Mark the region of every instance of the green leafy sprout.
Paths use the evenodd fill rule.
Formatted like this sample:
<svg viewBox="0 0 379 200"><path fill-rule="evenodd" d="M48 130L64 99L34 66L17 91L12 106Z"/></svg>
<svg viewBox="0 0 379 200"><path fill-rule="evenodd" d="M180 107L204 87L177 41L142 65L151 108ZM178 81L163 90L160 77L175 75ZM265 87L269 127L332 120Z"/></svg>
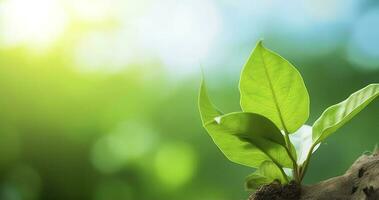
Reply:
<svg viewBox="0 0 379 200"><path fill-rule="evenodd" d="M301 184L307 170L311 156L325 139L337 130L357 114L379 95L379 84L371 84L351 95L345 100L326 109L311 127L304 124L309 118L309 95L301 75L292 64L277 54L264 47L260 40L251 54L242 71L239 84L241 112L236 112L225 114L215 107L208 96L204 80L202 80L199 96L199 108L203 126L221 151L230 161L257 169L246 178L246 188L253 191L263 185L276 181L285 184L292 180Z"/></svg>

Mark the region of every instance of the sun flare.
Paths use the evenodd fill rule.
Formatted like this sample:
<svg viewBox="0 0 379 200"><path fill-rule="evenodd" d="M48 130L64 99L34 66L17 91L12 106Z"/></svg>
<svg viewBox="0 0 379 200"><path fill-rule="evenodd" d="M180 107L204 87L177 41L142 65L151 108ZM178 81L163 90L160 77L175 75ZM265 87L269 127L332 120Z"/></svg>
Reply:
<svg viewBox="0 0 379 200"><path fill-rule="evenodd" d="M39 47L49 45L61 35L64 31L68 22L68 18L62 5L56 0L37 0L33 1L21 0L6 0L0 4L0 18L1 22L0 26L3 31L0 33L2 42L5 46L30 45L34 47Z"/></svg>

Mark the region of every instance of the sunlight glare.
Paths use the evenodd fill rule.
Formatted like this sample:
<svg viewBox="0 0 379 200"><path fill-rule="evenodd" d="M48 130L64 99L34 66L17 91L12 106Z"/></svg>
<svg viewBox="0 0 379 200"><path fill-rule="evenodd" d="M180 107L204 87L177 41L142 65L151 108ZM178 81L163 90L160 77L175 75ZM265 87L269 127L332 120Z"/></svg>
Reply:
<svg viewBox="0 0 379 200"><path fill-rule="evenodd" d="M10 46L27 45L33 47L44 47L49 45L61 35L64 31L68 21L67 16L64 10L57 0L37 0L33 1L17 0L8 0L0 3L0 11L1 29L5 30L0 33L1 42L6 46Z"/></svg>
<svg viewBox="0 0 379 200"><path fill-rule="evenodd" d="M117 1L111 0L83 0L79 1L75 0L70 0L69 2L71 7L74 12L75 17L81 20L88 22L97 22L105 20L114 18L117 12L116 11L119 6Z"/></svg>
<svg viewBox="0 0 379 200"><path fill-rule="evenodd" d="M183 74L197 70L199 65L207 56L215 42L221 28L221 17L213 1L207 0L179 1L169 0L165 0L150 5L145 15L141 17L138 23L138 31L141 38L142 44L145 48L153 51L163 62L169 69L177 75L182 73Z"/></svg>

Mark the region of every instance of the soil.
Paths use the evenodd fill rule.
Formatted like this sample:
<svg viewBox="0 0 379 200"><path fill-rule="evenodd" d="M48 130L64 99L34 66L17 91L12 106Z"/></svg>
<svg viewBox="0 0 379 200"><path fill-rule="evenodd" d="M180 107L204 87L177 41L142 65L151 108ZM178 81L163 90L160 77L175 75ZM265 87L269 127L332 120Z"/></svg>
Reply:
<svg viewBox="0 0 379 200"><path fill-rule="evenodd" d="M281 185L281 184L277 182L273 182L273 183L264 186L259 189L253 194L249 197L249 200L298 200L300 197L301 191L301 187L297 184L294 182L290 182L289 184L285 185Z"/></svg>
<svg viewBox="0 0 379 200"><path fill-rule="evenodd" d="M335 177L312 185L306 185L300 186L293 182L292 182L287 185L282 185L278 182L274 182L268 185L263 186L250 196L248 200L379 200L379 150L370 155L363 155L356 160L352 166L348 169L344 175Z"/></svg>

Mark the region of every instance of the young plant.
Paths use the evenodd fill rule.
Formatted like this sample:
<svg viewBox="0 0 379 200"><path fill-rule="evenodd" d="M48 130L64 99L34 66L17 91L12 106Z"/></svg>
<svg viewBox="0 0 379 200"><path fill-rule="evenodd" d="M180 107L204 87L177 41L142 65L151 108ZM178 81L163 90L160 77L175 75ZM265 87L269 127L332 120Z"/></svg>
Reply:
<svg viewBox="0 0 379 200"><path fill-rule="evenodd" d="M277 54L265 48L259 41L242 70L239 85L241 98L240 103L242 111L225 114L215 107L209 99L204 81L202 81L199 96L199 108L203 125L215 143L227 158L233 162L257 169L246 178L246 188L254 190L263 185L276 181L285 184L292 180L300 184L304 177L312 154L326 138L336 131L358 113L379 95L379 84L372 84L354 93L342 102L327 108L315 122L312 127L304 124L309 116L309 96L301 75L293 65Z"/></svg>

